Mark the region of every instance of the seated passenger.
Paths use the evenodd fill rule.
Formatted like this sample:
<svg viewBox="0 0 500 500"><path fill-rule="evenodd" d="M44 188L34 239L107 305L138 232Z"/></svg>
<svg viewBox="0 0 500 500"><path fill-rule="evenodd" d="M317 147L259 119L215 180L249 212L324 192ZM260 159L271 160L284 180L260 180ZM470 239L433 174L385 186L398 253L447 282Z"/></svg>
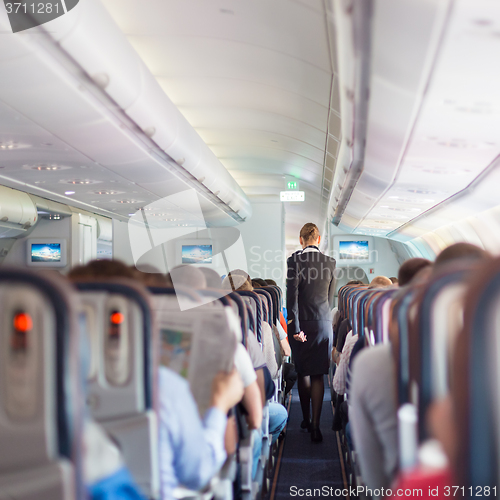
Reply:
<svg viewBox="0 0 500 500"><path fill-rule="evenodd" d="M222 280L218 273L212 269L207 267L198 267L198 269L204 274L206 282L206 287L213 289L221 289L222 285Z"/></svg>
<svg viewBox="0 0 500 500"><path fill-rule="evenodd" d="M394 277L391 277L389 278L392 283L392 284L399 285L399 281L398 278Z"/></svg>
<svg viewBox="0 0 500 500"><path fill-rule="evenodd" d="M395 388L396 384L396 372L392 349L390 344L378 344L369 349L362 349L353 360L351 373L349 403L349 421L355 448L358 454L361 472L366 486L373 489L389 487L396 474L398 463L397 408ZM405 286L423 269L429 266L430 262L423 259L409 259L401 267L398 273L400 286Z"/></svg>
<svg viewBox="0 0 500 500"><path fill-rule="evenodd" d="M272 436L272 443L276 442L287 421L288 415L284 406L278 403L269 402L269 432ZM238 270L230 272L223 282L223 287L227 289L232 289L236 291L244 290L253 291L252 281L244 271ZM267 336L267 344L273 346L271 337L273 333L267 321L262 323L263 331L263 337ZM256 350L260 351L254 335L248 337L249 343L247 347L254 351L254 356L258 356ZM275 365L274 346L273 351L269 351L268 355L264 360L265 365L269 367L267 359L268 357ZM262 366L257 366L256 370L262 369ZM254 344L256 347L250 347ZM263 403L265 405L265 397ZM264 346L266 345L265 339Z"/></svg>
<svg viewBox="0 0 500 500"><path fill-rule="evenodd" d="M333 387L335 391L338 395L343 395L346 391L346 387L347 373L351 356L351 353L355 345L358 340L359 334L353 335L352 329L347 336L345 344L338 360L338 365L334 376L333 383Z"/></svg>
<svg viewBox="0 0 500 500"><path fill-rule="evenodd" d="M377 288L381 288L385 287L390 286L392 285L392 281L388 278L384 276L378 276L374 278L373 279L370 283L369 289L377 287Z"/></svg>
<svg viewBox="0 0 500 500"><path fill-rule="evenodd" d="M207 284L205 276L199 268L188 265L180 265L175 267L168 273L166 278L167 280L168 286L173 287L180 285L196 290L197 289L203 289L207 287Z"/></svg>
<svg viewBox="0 0 500 500"><path fill-rule="evenodd" d="M160 463L162 494L163 499L172 498L172 491L179 483L191 489L198 490L206 486L224 463L226 456L224 441L228 411L244 397L244 392L242 379L236 370L229 374L220 373L214 378L212 390L212 405L201 420L187 381L166 367L160 367L159 373L160 401L160 437Z"/></svg>
<svg viewBox="0 0 500 500"><path fill-rule="evenodd" d="M379 344L369 349L363 349L353 361L349 400L349 419L355 448L357 452L362 476L367 487L373 489L389 487L397 471L398 461L397 408L395 387L396 379L396 372L390 344Z"/></svg>
<svg viewBox="0 0 500 500"><path fill-rule="evenodd" d="M173 488L180 484L192 489L199 489L205 486L217 472L226 459L226 452L224 448L227 417L227 412L241 400L247 398L249 425L260 426L262 412L254 412L248 401L256 398L260 404L260 395L255 383L256 376L247 353L243 347L235 356L235 363L237 370L230 374L220 373L214 378L212 392L212 406L206 413L202 422L199 416L197 407L187 382L174 372L164 367L159 368L159 400L160 464L162 498L172 498ZM136 273L119 261L95 261L69 272L69 277L75 280L129 277L137 277ZM206 284L202 273L187 271L190 285ZM254 393L244 393L242 378L250 385L255 384Z"/></svg>
<svg viewBox="0 0 500 500"><path fill-rule="evenodd" d="M399 286L401 287L406 285L410 283L413 279L418 274L425 269L430 269L432 265L432 262L426 259L422 258L412 258L405 261L400 267L398 273Z"/></svg>
<svg viewBox="0 0 500 500"><path fill-rule="evenodd" d="M332 351L332 361L338 364L341 354L343 350L346 338L348 334L352 329L352 327L349 319L345 318L340 324L339 328L334 340L334 347Z"/></svg>
<svg viewBox="0 0 500 500"><path fill-rule="evenodd" d="M114 500L118 499L129 500L144 500L145 498L139 490L128 469L124 466L120 451L98 424L89 418L85 420L83 430L83 476L90 500Z"/></svg>
<svg viewBox="0 0 500 500"><path fill-rule="evenodd" d="M441 252L437 257L434 264L434 268L440 267L446 263L457 260L477 261L489 256L489 253L473 244L463 242L459 242L448 247L441 251Z"/></svg>

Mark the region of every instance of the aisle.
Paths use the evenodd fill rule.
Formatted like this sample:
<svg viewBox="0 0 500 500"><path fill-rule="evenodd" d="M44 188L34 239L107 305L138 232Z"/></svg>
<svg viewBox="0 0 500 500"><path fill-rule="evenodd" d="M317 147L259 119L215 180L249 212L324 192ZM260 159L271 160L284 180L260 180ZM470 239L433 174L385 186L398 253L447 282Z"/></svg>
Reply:
<svg viewBox="0 0 500 500"><path fill-rule="evenodd" d="M330 401L330 390L327 385L327 380L325 376L325 396L322 410L321 423L321 429L323 436L323 443L311 443L310 434L300 428L302 416L298 394L296 387L292 390L292 400L283 451L281 458L278 478L273 500L292 497L294 490L290 488L294 486L298 489L320 489L325 486L335 489L342 489L344 485L337 443L336 433L331 430L332 420L332 407ZM307 498L307 491L302 494Z"/></svg>

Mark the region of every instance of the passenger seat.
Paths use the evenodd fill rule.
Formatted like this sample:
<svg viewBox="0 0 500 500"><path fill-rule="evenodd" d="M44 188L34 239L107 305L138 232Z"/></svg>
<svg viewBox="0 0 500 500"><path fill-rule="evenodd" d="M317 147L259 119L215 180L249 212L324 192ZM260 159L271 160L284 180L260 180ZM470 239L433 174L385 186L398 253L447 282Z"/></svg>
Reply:
<svg viewBox="0 0 500 500"><path fill-rule="evenodd" d="M82 395L83 384L79 362L80 339L75 306L75 295L63 280L46 277L22 270L1 268L0 273L0 357L0 498L22 500L69 500L85 498L80 462L81 457Z"/></svg>

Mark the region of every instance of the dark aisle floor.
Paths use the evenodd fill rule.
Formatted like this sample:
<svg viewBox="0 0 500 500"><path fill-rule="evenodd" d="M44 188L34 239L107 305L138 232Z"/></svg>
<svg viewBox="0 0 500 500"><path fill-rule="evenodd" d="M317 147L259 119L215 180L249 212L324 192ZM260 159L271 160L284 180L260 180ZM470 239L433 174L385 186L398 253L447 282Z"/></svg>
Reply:
<svg viewBox="0 0 500 500"><path fill-rule="evenodd" d="M325 376L325 393L320 426L323 436L323 443L311 443L310 434L300 428L302 416L296 385L292 391L292 399L278 478L274 499L288 498L293 496L292 485L303 490L326 487L343 490L344 486L338 449L336 434L331 428L333 416L330 398L330 390ZM304 490L303 495L308 496Z"/></svg>

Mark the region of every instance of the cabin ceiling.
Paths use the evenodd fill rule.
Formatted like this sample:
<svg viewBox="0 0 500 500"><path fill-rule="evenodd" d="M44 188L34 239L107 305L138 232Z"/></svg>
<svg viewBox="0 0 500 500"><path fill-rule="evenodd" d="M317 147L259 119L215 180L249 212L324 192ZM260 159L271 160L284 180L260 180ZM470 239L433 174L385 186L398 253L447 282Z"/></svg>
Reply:
<svg viewBox="0 0 500 500"><path fill-rule="evenodd" d="M397 0L375 1L372 22L368 116L363 171L350 197L341 221L341 227L347 231L408 241L427 232L463 219L498 204L497 182L500 153L499 129L500 125L499 101L500 75L498 63L500 56L500 7L498 2L487 0L441 0L433 2L401 2ZM481 199L474 195L481 190Z"/></svg>
<svg viewBox="0 0 500 500"><path fill-rule="evenodd" d="M340 136L340 114L335 81L334 64L326 8L323 0L147 0L102 0L105 6L166 93L248 195L277 200L287 181L294 178L299 181L299 189L305 191L305 202L286 205L286 238L288 243L296 245L301 224L312 220L323 228Z"/></svg>

